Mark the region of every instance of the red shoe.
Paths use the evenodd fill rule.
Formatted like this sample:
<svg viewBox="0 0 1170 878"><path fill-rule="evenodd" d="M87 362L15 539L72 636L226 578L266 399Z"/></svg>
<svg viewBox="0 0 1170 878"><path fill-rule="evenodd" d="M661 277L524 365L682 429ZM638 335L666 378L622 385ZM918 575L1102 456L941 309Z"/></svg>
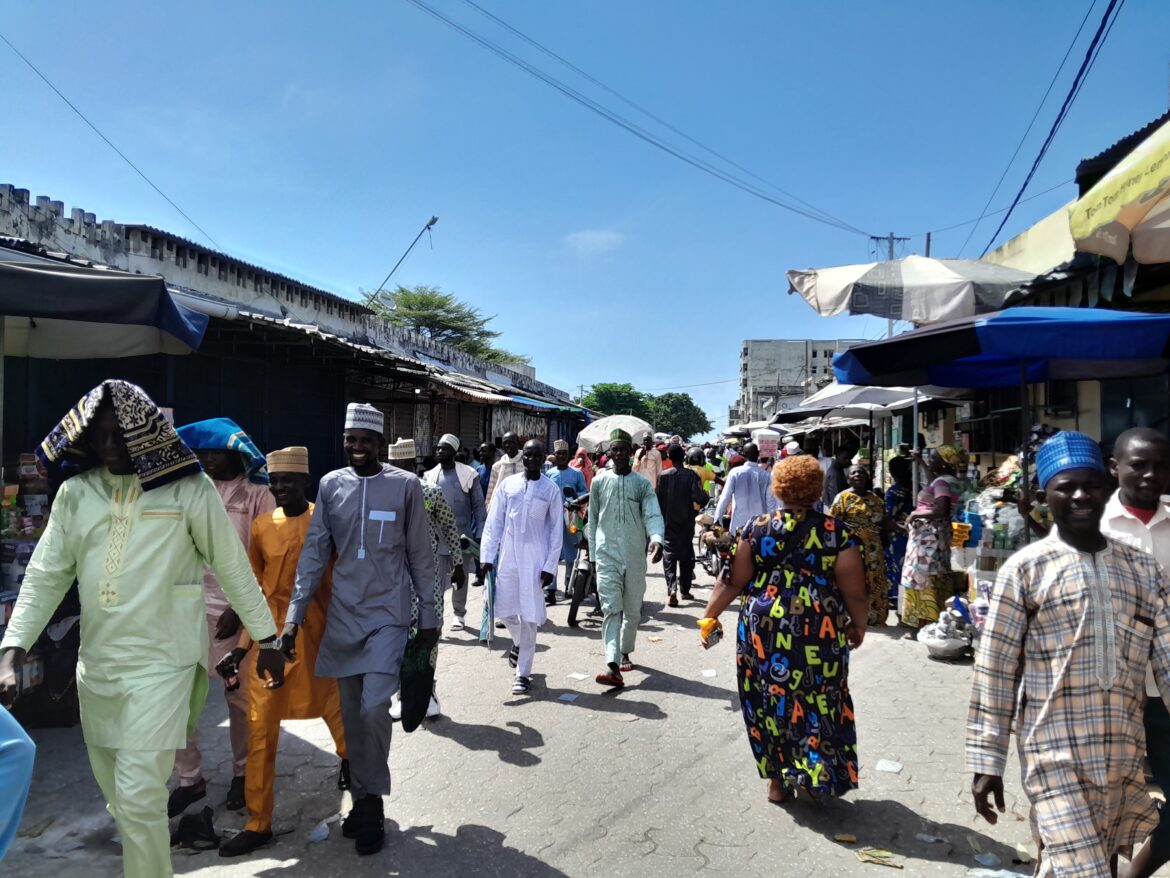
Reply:
<svg viewBox="0 0 1170 878"><path fill-rule="evenodd" d="M619 688L624 686L624 680L621 675L617 670L612 670L602 674L598 674L595 678L596 682L602 685L614 688Z"/></svg>

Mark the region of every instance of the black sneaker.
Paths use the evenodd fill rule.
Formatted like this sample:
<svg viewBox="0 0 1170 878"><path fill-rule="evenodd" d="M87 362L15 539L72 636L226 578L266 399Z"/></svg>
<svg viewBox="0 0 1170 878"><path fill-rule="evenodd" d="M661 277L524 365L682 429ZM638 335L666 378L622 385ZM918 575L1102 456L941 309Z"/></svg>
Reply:
<svg viewBox="0 0 1170 878"><path fill-rule="evenodd" d="M371 855L381 850L384 845L385 837L383 803L381 796L368 795L364 797L365 803L362 809L360 820L356 827L355 842L355 850L358 855L363 856Z"/></svg>
<svg viewBox="0 0 1170 878"><path fill-rule="evenodd" d="M545 595L545 600L546 606L552 606L556 604L557 598L555 590L551 591L547 591Z"/></svg>
<svg viewBox="0 0 1170 878"><path fill-rule="evenodd" d="M234 776L231 782L227 796L224 803L225 808L230 811L238 811L242 810L246 807L245 786L245 780L244 776Z"/></svg>
<svg viewBox="0 0 1170 878"><path fill-rule="evenodd" d="M343 791L349 789L351 781L350 776L350 770L349 759L341 759L337 781L337 788Z"/></svg>
<svg viewBox="0 0 1170 878"><path fill-rule="evenodd" d="M192 804L206 796L206 781L201 779L194 785L177 787L170 793L167 806L168 818L173 818L181 814Z"/></svg>
<svg viewBox="0 0 1170 878"><path fill-rule="evenodd" d="M249 854L271 842L273 838L272 832L258 832L245 829L221 844L219 848L219 857L235 857Z"/></svg>

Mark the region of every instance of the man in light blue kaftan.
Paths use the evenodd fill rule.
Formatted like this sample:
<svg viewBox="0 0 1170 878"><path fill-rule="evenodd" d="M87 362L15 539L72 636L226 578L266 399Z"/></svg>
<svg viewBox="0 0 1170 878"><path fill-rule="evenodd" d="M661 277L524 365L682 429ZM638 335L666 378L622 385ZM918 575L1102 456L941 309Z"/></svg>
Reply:
<svg viewBox="0 0 1170 878"><path fill-rule="evenodd" d="M631 469L632 440L624 430L615 430L611 435L609 452L614 468L597 474L591 486L586 538L597 569L597 587L603 610L603 636L608 670L595 678L602 685L617 687L625 685L620 672L634 670L629 655L634 649L646 583L648 538L651 546L651 562L658 563L662 556L664 523L655 491L648 480Z"/></svg>

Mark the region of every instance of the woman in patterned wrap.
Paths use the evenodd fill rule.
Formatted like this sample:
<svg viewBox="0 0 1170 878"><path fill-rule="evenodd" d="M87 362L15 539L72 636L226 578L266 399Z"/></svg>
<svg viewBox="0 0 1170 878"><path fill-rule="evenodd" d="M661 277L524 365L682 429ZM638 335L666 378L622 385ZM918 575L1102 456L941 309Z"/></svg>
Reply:
<svg viewBox="0 0 1170 878"><path fill-rule="evenodd" d="M761 777L769 781L768 801L781 805L797 790L815 800L843 794L857 787L856 733L848 680L849 651L861 645L866 629L869 603L866 593L863 561L855 539L841 523L812 509L822 496L824 473L814 457L803 455L784 459L773 468L772 490L786 508L759 517L742 529L728 577L718 582L703 617L698 622L704 647L721 626L716 617L738 596L743 596L737 629L737 665L740 699L753 757Z"/></svg>

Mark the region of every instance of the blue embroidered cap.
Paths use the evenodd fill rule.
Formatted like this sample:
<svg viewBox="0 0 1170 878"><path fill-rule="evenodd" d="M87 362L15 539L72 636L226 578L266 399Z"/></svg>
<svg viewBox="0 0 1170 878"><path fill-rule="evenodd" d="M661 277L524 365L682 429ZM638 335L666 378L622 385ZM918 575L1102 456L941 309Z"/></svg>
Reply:
<svg viewBox="0 0 1170 878"><path fill-rule="evenodd" d="M1086 468L1105 473L1103 457L1097 442L1086 434L1074 431L1062 431L1057 433L1042 445L1036 455L1036 467L1039 485L1043 488L1056 474L1071 469Z"/></svg>

